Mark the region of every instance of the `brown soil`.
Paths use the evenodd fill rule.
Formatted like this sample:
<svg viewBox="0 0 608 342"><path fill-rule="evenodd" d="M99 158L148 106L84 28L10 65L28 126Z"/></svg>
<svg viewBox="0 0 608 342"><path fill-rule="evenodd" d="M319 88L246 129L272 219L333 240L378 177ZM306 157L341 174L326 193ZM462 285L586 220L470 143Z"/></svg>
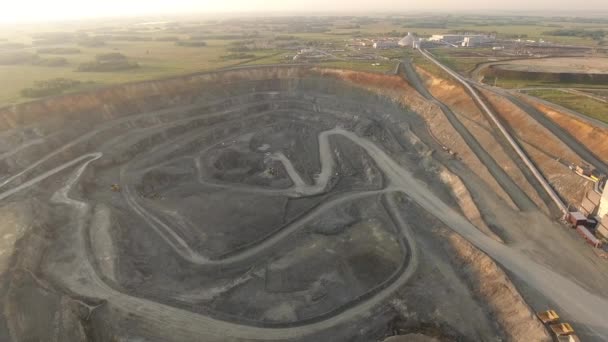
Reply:
<svg viewBox="0 0 608 342"><path fill-rule="evenodd" d="M507 62L499 67L509 70L514 70L532 72L572 73L608 73L608 58L599 58L587 57L581 58L574 57L570 58L548 58L536 59L516 60Z"/></svg>
<svg viewBox="0 0 608 342"><path fill-rule="evenodd" d="M496 112L515 132L516 136L531 159L562 197L570 203L579 203L586 192L592 185L588 181L572 172L567 166L556 160L558 158L565 162L579 164L583 163L580 157L552 133L533 119L526 113L511 102L484 89L479 89L484 96L494 108Z"/></svg>
<svg viewBox="0 0 608 342"><path fill-rule="evenodd" d="M440 178L451 190L452 194L462 211L465 217L478 228L478 229L497 241L502 242L504 241L489 228L483 219L479 210L466 186L459 177L445 168L442 168L440 172Z"/></svg>
<svg viewBox="0 0 608 342"><path fill-rule="evenodd" d="M594 154L606 162L608 162L608 144L605 143L608 141L608 129L598 127L590 124L580 119L556 110L543 104L528 99L523 97L519 98L529 103L545 114L564 129L595 153Z"/></svg>
<svg viewBox="0 0 608 342"><path fill-rule="evenodd" d="M446 146L457 153L458 157L496 192L512 209L517 207L492 176L484 165L470 149L463 139L453 127L439 108L435 105L427 101L401 77L374 74L343 70L321 69L320 72L326 76L333 76L353 83L380 94L393 98L422 116L426 122L429 133L440 144Z"/></svg>
<svg viewBox="0 0 608 342"><path fill-rule="evenodd" d="M420 334L408 334L404 335L392 336L387 338L382 342L440 342L437 339Z"/></svg>
<svg viewBox="0 0 608 342"><path fill-rule="evenodd" d="M462 87L451 81L439 78L421 68L417 68L420 75L430 92L440 101L448 105L476 138L487 150L504 170L507 172L516 183L534 202L540 208L547 212L548 210L539 195L526 179L523 173L510 157L506 153L495 137L496 133L479 109L473 100Z"/></svg>

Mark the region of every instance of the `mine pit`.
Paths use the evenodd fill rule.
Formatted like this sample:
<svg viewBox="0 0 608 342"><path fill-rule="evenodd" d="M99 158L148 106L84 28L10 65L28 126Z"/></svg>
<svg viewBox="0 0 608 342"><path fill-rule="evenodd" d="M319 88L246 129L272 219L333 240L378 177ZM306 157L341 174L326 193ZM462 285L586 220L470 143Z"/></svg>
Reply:
<svg viewBox="0 0 608 342"><path fill-rule="evenodd" d="M586 295L585 290L548 265L565 259L556 249L544 256L524 241L548 227L561 231L536 189L518 170L508 173L516 187L507 191L530 199L531 207L517 208L478 158L449 125L434 102L422 97L404 77L305 67L285 66L240 68L157 81L130 84L50 99L0 110L1 142L14 153L2 160L2 195L0 245L13 257L0 261L7 326L18 340L45 340L51 330L56 340L245 341L380 341L395 332L419 341L551 340L526 299L539 306L553 302L538 291L551 284ZM492 145L501 167L518 168L499 145ZM476 128L470 135L485 144L493 137ZM466 103L456 103L458 118L465 120ZM437 97L450 102L439 87L430 85ZM557 242L571 243L565 233L556 233ZM576 269L575 262L563 261L567 268ZM42 144L31 144L32 138L46 141ZM442 144L459 153L447 153ZM518 315L507 310L516 306Z"/></svg>

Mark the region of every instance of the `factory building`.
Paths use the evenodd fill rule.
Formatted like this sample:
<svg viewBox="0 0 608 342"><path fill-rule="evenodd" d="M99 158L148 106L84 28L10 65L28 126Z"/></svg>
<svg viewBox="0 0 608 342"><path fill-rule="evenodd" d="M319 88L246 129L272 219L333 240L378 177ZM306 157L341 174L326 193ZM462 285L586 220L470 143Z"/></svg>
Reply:
<svg viewBox="0 0 608 342"><path fill-rule="evenodd" d="M398 45L402 47L416 48L418 43L419 43L419 39L413 34L409 31L408 34L398 42Z"/></svg>
<svg viewBox="0 0 608 342"><path fill-rule="evenodd" d="M490 43L495 41L495 36L490 35L468 34L448 34L446 35L434 35L428 39L429 41L442 42L455 46L472 47L481 44Z"/></svg>
<svg viewBox="0 0 608 342"><path fill-rule="evenodd" d="M486 35L477 35L473 36L470 36L464 37L462 44L463 47L471 47L483 44L490 43L495 41L495 37L494 36Z"/></svg>
<svg viewBox="0 0 608 342"><path fill-rule="evenodd" d="M604 187L599 204L597 215L601 218L604 218L608 213L608 185L607 183Z"/></svg>
<svg viewBox="0 0 608 342"><path fill-rule="evenodd" d="M434 41L438 42L441 41L449 43L458 43L463 41L465 36L465 35L448 34L446 35L432 35L429 39L429 41Z"/></svg>
<svg viewBox="0 0 608 342"><path fill-rule="evenodd" d="M378 49L387 49L399 47L398 42L393 41L389 40L383 40L385 41L380 41L374 42L373 47L373 48Z"/></svg>
<svg viewBox="0 0 608 342"><path fill-rule="evenodd" d="M608 239L608 185L604 185L604 189L600 191L599 186L598 188L589 190L585 196L579 208L581 213L589 217L594 217L597 223L596 231L598 235Z"/></svg>

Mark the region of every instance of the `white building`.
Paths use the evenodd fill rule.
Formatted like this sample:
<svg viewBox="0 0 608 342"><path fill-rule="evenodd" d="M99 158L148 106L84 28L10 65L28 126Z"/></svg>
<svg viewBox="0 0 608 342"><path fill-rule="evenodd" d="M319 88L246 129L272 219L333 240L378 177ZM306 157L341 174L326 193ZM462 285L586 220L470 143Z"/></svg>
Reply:
<svg viewBox="0 0 608 342"><path fill-rule="evenodd" d="M465 36L465 35L448 34L446 35L432 35L429 39L429 41L441 41L449 43L459 43L463 41Z"/></svg>
<svg viewBox="0 0 608 342"><path fill-rule="evenodd" d="M471 47L476 46L482 44L490 43L495 41L495 37L494 36L486 35L476 35L474 36L468 36L464 37L462 44L463 47Z"/></svg>
<svg viewBox="0 0 608 342"><path fill-rule="evenodd" d="M408 34L398 42L398 45L402 47L411 47L409 48L415 47L416 43L420 42L419 41L419 40L415 35L410 32L408 32Z"/></svg>
<svg viewBox="0 0 608 342"><path fill-rule="evenodd" d="M494 42L496 37L491 35L469 34L448 34L446 35L434 35L428 40L430 41L443 42L454 45L458 45L468 47L478 45L478 44Z"/></svg>
<svg viewBox="0 0 608 342"><path fill-rule="evenodd" d="M604 218L604 216L608 214L608 184L605 184L603 192L600 200L597 217L598 215L600 218Z"/></svg>
<svg viewBox="0 0 608 342"><path fill-rule="evenodd" d="M380 41L374 42L373 47L373 48L378 49L384 49L395 48L399 46L397 42L393 41L386 40L384 41Z"/></svg>

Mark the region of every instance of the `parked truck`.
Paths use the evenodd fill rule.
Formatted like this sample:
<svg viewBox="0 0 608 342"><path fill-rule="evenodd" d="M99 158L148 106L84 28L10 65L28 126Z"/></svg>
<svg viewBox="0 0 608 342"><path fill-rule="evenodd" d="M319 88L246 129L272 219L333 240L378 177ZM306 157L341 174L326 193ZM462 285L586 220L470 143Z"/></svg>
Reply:
<svg viewBox="0 0 608 342"><path fill-rule="evenodd" d="M574 329L572 327L569 323L555 323L557 324L552 324L551 323L550 328L555 335L556 337L572 335L574 333Z"/></svg>
<svg viewBox="0 0 608 342"><path fill-rule="evenodd" d="M548 311L538 312L537 316L543 324L547 325L557 341L562 342L580 342L580 339L576 336L572 327L569 323L557 323L560 318L556 311L552 310L546 310Z"/></svg>
<svg viewBox="0 0 608 342"><path fill-rule="evenodd" d="M537 317L545 324L556 322L558 319L559 321L559 315L553 310L548 310L541 312L537 313Z"/></svg>

